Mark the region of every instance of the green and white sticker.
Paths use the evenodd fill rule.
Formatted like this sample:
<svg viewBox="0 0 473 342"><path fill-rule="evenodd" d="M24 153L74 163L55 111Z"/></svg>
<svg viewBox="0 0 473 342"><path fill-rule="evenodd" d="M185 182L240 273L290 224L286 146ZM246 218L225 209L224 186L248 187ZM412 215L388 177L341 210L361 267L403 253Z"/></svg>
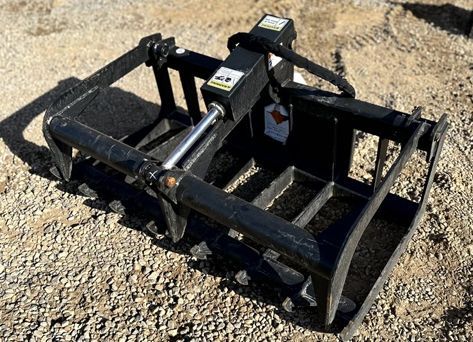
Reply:
<svg viewBox="0 0 473 342"><path fill-rule="evenodd" d="M215 87L224 90L229 91L235 86L244 74L243 72L224 67L220 67L213 76L208 82L207 85Z"/></svg>
<svg viewBox="0 0 473 342"><path fill-rule="evenodd" d="M277 17L269 15L266 15L262 21L260 22L258 26L263 28L272 30L277 31L281 31L284 26L286 25L289 20L287 19Z"/></svg>

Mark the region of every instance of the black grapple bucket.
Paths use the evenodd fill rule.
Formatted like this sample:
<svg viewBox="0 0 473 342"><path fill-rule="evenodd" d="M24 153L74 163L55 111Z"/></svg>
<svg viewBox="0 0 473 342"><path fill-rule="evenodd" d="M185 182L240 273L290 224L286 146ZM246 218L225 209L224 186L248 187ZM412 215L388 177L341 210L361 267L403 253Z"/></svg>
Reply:
<svg viewBox="0 0 473 342"><path fill-rule="evenodd" d="M295 33L293 20L265 15L249 33L239 33L230 38L228 46L231 52L224 62L175 45L174 38L164 39L158 34L143 38L136 47L66 92L49 108L44 119L44 133L56 165L51 172L67 181L74 177L82 182L78 190L87 195L104 194L113 199L110 206L120 213L125 208L143 211L149 218L148 230L156 234L164 227L165 234L175 242L183 238L196 242L189 252L201 260L217 254L231 261L227 267L235 267L237 283L263 282L279 290L283 308L290 311L303 307L316 307L320 315L314 318L344 338L350 338L366 314L412 235L424 211L447 128L445 115L437 122L422 118L418 109L409 114L356 100L354 89L343 78L296 54L292 49ZM95 129L80 116L101 92L141 64L152 67L161 99L160 107L150 125L114 138ZM361 181L353 178L352 157L358 132L368 134L378 141L371 179ZM407 199L393 193L393 186L415 153L423 154L427 162L424 181L410 185L420 193L416 201ZM293 82L294 64L339 87L341 94L334 93ZM187 106L186 110L176 106L168 69L178 70ZM207 111L203 112L194 78L204 79L200 92ZM390 157L391 145L399 146L397 158ZM72 159L72 148L81 151L82 158ZM101 113L97 110L93 118L100 121Z"/></svg>

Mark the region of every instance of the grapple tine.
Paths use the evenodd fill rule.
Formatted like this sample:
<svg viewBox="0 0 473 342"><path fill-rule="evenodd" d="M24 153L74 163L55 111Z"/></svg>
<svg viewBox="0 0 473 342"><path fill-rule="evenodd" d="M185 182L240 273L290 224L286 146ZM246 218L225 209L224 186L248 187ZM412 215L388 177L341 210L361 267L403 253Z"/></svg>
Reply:
<svg viewBox="0 0 473 342"><path fill-rule="evenodd" d="M282 193L284 189L288 187L292 183L294 175L294 167L290 166L283 171L277 178L273 180L269 186L265 189L254 199L253 198L252 204L258 207L263 209L267 207L270 203L274 201L274 199Z"/></svg>
<svg viewBox="0 0 473 342"><path fill-rule="evenodd" d="M333 195L334 187L334 182L328 182L317 194L310 202L299 214L292 222L296 225L302 228L306 226L310 221L327 202Z"/></svg>
<svg viewBox="0 0 473 342"><path fill-rule="evenodd" d="M243 167L238 170L233 176L225 185L222 189L226 190L239 179L253 167L254 167L255 163L254 159L252 158L251 157L243 166Z"/></svg>

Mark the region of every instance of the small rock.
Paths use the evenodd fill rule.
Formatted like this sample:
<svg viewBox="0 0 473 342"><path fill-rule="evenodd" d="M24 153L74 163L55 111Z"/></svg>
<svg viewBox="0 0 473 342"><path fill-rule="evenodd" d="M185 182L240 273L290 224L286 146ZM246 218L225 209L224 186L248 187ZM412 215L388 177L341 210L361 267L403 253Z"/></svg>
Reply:
<svg viewBox="0 0 473 342"><path fill-rule="evenodd" d="M148 279L151 281L155 282L159 276L158 272L154 271L155 272L151 272L148 276Z"/></svg>
<svg viewBox="0 0 473 342"><path fill-rule="evenodd" d="M282 332L284 329L284 325L279 323L275 328L276 331L278 332Z"/></svg>

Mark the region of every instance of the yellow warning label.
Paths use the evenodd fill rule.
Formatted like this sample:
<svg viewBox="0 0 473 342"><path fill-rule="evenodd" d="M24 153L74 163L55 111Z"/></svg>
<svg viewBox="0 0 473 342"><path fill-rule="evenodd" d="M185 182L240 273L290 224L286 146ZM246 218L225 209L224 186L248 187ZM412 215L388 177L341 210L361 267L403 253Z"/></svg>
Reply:
<svg viewBox="0 0 473 342"><path fill-rule="evenodd" d="M288 19L281 18L269 15L268 15L264 17L264 18L259 24L258 26L263 28L272 30L277 31L281 31L288 21Z"/></svg>
<svg viewBox="0 0 473 342"><path fill-rule="evenodd" d="M269 29L271 30L280 31L281 29L280 27L272 24L267 23L263 23L263 21L259 26L263 28Z"/></svg>
<svg viewBox="0 0 473 342"><path fill-rule="evenodd" d="M215 73L212 77L207 83L210 86L218 88L226 91L230 91L238 82L244 74L243 72L236 70L231 69L224 67L220 67Z"/></svg>
<svg viewBox="0 0 473 342"><path fill-rule="evenodd" d="M208 83L208 85L225 90L230 91L232 87L231 85L220 82L214 80L210 80Z"/></svg>

